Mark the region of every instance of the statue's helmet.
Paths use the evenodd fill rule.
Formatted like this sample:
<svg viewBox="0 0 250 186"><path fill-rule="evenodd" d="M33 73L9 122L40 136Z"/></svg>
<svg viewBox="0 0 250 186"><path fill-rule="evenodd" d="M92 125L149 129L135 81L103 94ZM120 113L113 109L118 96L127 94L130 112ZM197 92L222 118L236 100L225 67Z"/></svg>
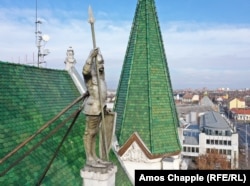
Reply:
<svg viewBox="0 0 250 186"><path fill-rule="evenodd" d="M97 54L97 57L96 58L99 63L104 63L104 60L102 55L101 54Z"/></svg>

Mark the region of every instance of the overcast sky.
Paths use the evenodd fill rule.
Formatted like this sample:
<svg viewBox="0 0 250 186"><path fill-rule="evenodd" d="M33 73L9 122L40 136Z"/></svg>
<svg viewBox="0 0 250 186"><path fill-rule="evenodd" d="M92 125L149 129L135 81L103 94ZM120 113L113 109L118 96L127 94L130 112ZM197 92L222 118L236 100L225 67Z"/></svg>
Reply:
<svg viewBox="0 0 250 186"><path fill-rule="evenodd" d="M202 88L215 89L223 87L233 89L250 88L250 0L155 0L156 7L161 29L172 84L174 89L194 88ZM64 62L67 50L71 45L75 52L75 57L77 62L76 67L80 74L83 65L92 47L91 29L88 20L88 7L91 6L94 13L96 42L100 48L105 60L106 74L106 79L109 89L116 89L118 83L127 45L132 23L134 17L137 0L125 0L121 1L113 0L74 0L70 1L58 0L37 0L37 5L38 9L37 16L42 22L40 29L42 33L50 36L50 40L44 46L50 50L50 54L45 57L46 63L42 65L47 68L60 69L64 69ZM0 60L5 61L19 63L32 63L37 60L36 56L37 52L35 32L36 10L36 0L0 0L0 21L1 25L0 34Z"/></svg>

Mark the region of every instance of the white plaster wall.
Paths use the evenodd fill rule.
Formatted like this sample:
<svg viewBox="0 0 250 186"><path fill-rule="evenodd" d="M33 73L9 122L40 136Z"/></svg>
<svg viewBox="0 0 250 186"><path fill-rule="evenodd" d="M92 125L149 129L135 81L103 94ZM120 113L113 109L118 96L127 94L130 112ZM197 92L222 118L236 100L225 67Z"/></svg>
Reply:
<svg viewBox="0 0 250 186"><path fill-rule="evenodd" d="M131 180L134 183L135 170L163 170L161 169L169 170L173 169L177 170L180 169L181 165L181 156L179 155L170 157L163 160L162 158L153 159L149 159L140 148L136 142L133 142L131 145L124 154L120 157L119 158L122 163L123 167L125 168L127 173L128 173Z"/></svg>
<svg viewBox="0 0 250 186"><path fill-rule="evenodd" d="M134 178L135 174L135 170L143 170L148 169L153 170L151 169L160 170L161 168L161 161L159 160L158 162L148 163L150 162L144 163L146 162L139 162L127 161L123 161L123 164L125 168L133 182L134 184L135 176Z"/></svg>
<svg viewBox="0 0 250 186"><path fill-rule="evenodd" d="M181 156L173 156L163 159L162 164L162 169L165 170L179 170L181 166L180 167L181 163Z"/></svg>

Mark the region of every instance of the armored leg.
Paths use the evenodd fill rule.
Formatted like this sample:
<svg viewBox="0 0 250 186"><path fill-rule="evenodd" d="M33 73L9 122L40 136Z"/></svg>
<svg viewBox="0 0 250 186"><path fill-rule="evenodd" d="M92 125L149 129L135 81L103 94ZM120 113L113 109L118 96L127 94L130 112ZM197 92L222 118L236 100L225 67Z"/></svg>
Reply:
<svg viewBox="0 0 250 186"><path fill-rule="evenodd" d="M84 136L84 143L86 155L87 160L86 164L91 166L98 167L102 167L102 165L97 165L98 163L98 159L96 153L96 148L95 150L96 144L96 138L99 130L99 126L101 119L100 115L98 116L86 116L86 126Z"/></svg>

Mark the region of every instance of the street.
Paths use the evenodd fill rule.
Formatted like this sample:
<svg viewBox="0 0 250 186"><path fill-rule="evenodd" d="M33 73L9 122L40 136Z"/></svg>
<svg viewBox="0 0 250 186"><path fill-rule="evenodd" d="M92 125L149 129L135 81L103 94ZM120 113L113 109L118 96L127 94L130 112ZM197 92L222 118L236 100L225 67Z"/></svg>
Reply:
<svg viewBox="0 0 250 186"><path fill-rule="evenodd" d="M239 168L242 169L250 169L250 135L250 125L245 123L235 123L236 125L237 131L239 135ZM247 154L246 152L246 146L248 150ZM247 147L246 145L247 143Z"/></svg>

